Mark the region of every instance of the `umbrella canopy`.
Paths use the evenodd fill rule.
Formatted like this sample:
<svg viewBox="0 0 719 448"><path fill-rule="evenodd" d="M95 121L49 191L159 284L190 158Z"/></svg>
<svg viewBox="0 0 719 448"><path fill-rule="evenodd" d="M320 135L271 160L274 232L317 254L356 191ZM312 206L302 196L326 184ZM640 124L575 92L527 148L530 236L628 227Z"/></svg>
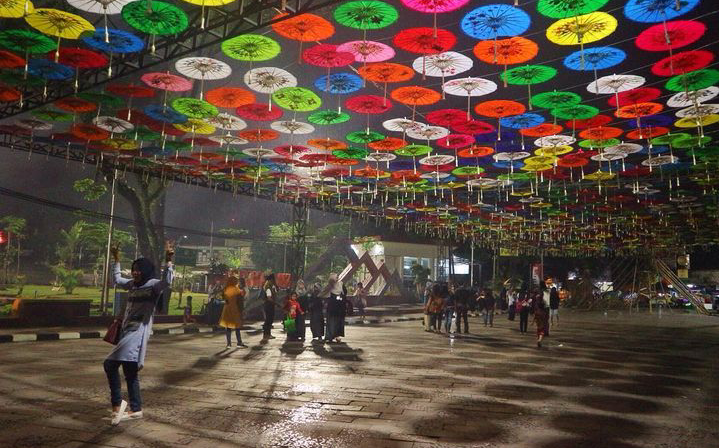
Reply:
<svg viewBox="0 0 719 448"><path fill-rule="evenodd" d="M275 22L271 26L276 33L286 38L303 42L314 42L324 40L334 35L335 29L332 23L322 17L312 14L306 13L293 16L284 20ZM287 15L283 13L275 17L276 20Z"/></svg>
<svg viewBox="0 0 719 448"><path fill-rule="evenodd" d="M537 7L537 11L543 15L552 18L562 19L582 15L596 11L608 3L609 0L539 0Z"/></svg>
<svg viewBox="0 0 719 448"><path fill-rule="evenodd" d="M380 42L362 40L360 41L353 41L347 42L338 46L338 51L352 53L354 56L356 61L365 63L370 62L380 62L388 60L395 56L395 51L392 47Z"/></svg>
<svg viewBox="0 0 719 448"><path fill-rule="evenodd" d="M719 82L719 70L713 69L703 69L692 72L672 77L665 85L665 88L672 91L686 91L703 89L710 87Z"/></svg>
<svg viewBox="0 0 719 448"><path fill-rule="evenodd" d="M207 91L205 95L205 100L214 106L226 108L235 108L247 104L252 104L255 100L255 95L251 92L238 87L221 87Z"/></svg>
<svg viewBox="0 0 719 448"><path fill-rule="evenodd" d="M392 103L385 98L374 95L361 95L349 98L345 103L345 107L350 110L355 112L367 114L380 114L392 109Z"/></svg>
<svg viewBox="0 0 719 448"><path fill-rule="evenodd" d="M329 44L319 44L305 50L302 54L302 59L312 65L329 68L332 67L339 67L348 65L355 61L355 57L352 53L339 51L338 46Z"/></svg>
<svg viewBox="0 0 719 448"><path fill-rule="evenodd" d="M596 47L577 51L572 53L564 59L564 64L567 68L580 71L601 70L615 66L623 62L626 58L626 54L622 49L606 46L604 47Z"/></svg>
<svg viewBox="0 0 719 448"><path fill-rule="evenodd" d="M169 3L163 2L156 0L138 0L126 4L122 9L122 16L126 23L137 30L152 35L169 35L176 34L186 29L189 23L188 18L183 10Z"/></svg>
<svg viewBox="0 0 719 448"><path fill-rule="evenodd" d="M182 77L168 73L154 72L150 73L147 73L141 76L141 81L153 88L169 91L178 92L189 91L192 87L192 82Z"/></svg>
<svg viewBox="0 0 719 448"><path fill-rule="evenodd" d="M364 30L379 29L389 26L397 20L399 16L397 9L385 2L373 0L361 0L359 1L351 1L344 3L335 9L333 16L337 22L347 27Z"/></svg>
<svg viewBox="0 0 719 448"><path fill-rule="evenodd" d="M629 0L624 7L624 14L630 19L638 22L651 23L666 21L682 15L692 10L699 2L699 0L682 0L678 2L675 0Z"/></svg>
<svg viewBox="0 0 719 448"><path fill-rule="evenodd" d="M680 52L657 61L652 67L651 72L658 76L671 76L685 73L705 68L713 62L715 57L713 52L705 50L688 51Z"/></svg>
<svg viewBox="0 0 719 448"><path fill-rule="evenodd" d="M342 123L350 120L351 116L346 113L333 110L324 110L315 112L308 116L308 120L311 123L321 125L328 125Z"/></svg>
<svg viewBox="0 0 719 448"><path fill-rule="evenodd" d="M492 5L481 6L471 11L464 16L460 25L463 31L471 37L482 40L516 36L524 33L529 27L531 21L529 15L522 9L505 4L490 4Z"/></svg>
<svg viewBox="0 0 719 448"><path fill-rule="evenodd" d="M348 94L360 90L363 86L363 81L361 77L353 73L334 73L318 78L314 83L315 87L320 90L335 94Z"/></svg>
<svg viewBox="0 0 719 448"><path fill-rule="evenodd" d="M479 42L474 46L473 51L474 55L480 60L487 63L506 65L522 63L526 62L534 58L538 54L539 48L535 42L523 37L518 36L505 39L485 40Z"/></svg>
<svg viewBox="0 0 719 448"><path fill-rule="evenodd" d="M297 80L295 76L283 69L275 67L259 67L247 71L243 78L246 85L253 90L262 93L271 94L280 89L287 87L293 87L297 86Z"/></svg>
<svg viewBox="0 0 719 448"><path fill-rule="evenodd" d="M79 39L82 34L95 31L94 26L83 17L60 10L49 8L37 8L31 13L26 15L25 19L28 24L42 33L60 38L69 39Z"/></svg>
<svg viewBox="0 0 719 448"><path fill-rule="evenodd" d="M441 53L417 58L412 65L415 71L427 76L437 77L454 76L470 70L473 65L472 59L460 53L450 51L446 51Z"/></svg>
<svg viewBox="0 0 719 448"><path fill-rule="evenodd" d="M281 49L280 45L274 40L263 35L253 34L244 34L225 40L221 45L221 49L224 54L233 59L244 61L263 61L271 59L275 57L280 53Z"/></svg>
<svg viewBox="0 0 719 448"><path fill-rule="evenodd" d="M53 40L42 34L33 31L17 29L0 30L0 47L13 51L25 54L35 54L46 53L56 48L56 44Z"/></svg>
<svg viewBox="0 0 719 448"><path fill-rule="evenodd" d="M394 46L409 52L421 54L434 54L441 53L450 49L456 44L457 40L456 36L448 30L442 29L436 29L425 27L420 27L416 28L409 28L402 30L395 35L393 39Z"/></svg>
<svg viewBox="0 0 719 448"><path fill-rule="evenodd" d="M284 87L272 93L272 98L280 107L298 112L303 112L315 110L321 106L322 102L320 98L315 93L308 89L300 87Z"/></svg>
<svg viewBox="0 0 719 448"><path fill-rule="evenodd" d="M93 48L107 52L124 54L138 52L142 50L145 46L144 41L134 34L121 30L105 28L97 28L94 33L85 34L80 38L85 44Z"/></svg>
<svg viewBox="0 0 719 448"><path fill-rule="evenodd" d="M283 114L282 110L276 108L272 109L266 104L251 103L247 104L241 105L236 108L235 113L240 117L248 120L261 121L272 121L280 118Z"/></svg>
<svg viewBox="0 0 719 448"><path fill-rule="evenodd" d="M700 39L705 34L707 27L702 22L687 20L678 20L655 25L651 26L640 33L635 41L636 46L642 50L651 51L667 51L684 47L693 43Z"/></svg>

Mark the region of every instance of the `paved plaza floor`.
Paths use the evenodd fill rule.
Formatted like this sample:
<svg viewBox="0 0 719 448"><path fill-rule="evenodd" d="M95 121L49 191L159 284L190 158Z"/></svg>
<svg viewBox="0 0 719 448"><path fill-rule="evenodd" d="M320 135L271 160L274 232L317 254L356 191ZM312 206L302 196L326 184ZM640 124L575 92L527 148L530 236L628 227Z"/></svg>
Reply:
<svg viewBox="0 0 719 448"><path fill-rule="evenodd" d="M470 335L454 339L422 331L418 321L347 327L346 343L328 346L285 342L282 336L261 346L259 333L244 337L250 348L225 350L224 334L158 336L151 338L146 367L141 373L145 419L110 427L108 393L101 363L110 346L97 339L0 344L0 447L221 447L225 446L355 448L453 447L457 446L543 448L719 447L719 319L685 314L640 315L562 312L561 328L553 330L543 349L536 349L533 334L521 335L506 316L498 316L492 329L480 326L477 318L471 319Z"/></svg>

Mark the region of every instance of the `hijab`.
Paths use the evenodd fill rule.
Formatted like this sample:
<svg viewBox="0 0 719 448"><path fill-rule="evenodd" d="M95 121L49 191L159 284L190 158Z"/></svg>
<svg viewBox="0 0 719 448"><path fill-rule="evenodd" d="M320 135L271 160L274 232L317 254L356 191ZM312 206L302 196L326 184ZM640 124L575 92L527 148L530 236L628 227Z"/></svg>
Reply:
<svg viewBox="0 0 719 448"><path fill-rule="evenodd" d="M296 285L295 292L299 295L297 296L302 296L306 294L307 292L306 286L304 281L301 278L300 280L298 280Z"/></svg>
<svg viewBox="0 0 719 448"><path fill-rule="evenodd" d="M135 286L141 286L147 283L151 279L155 278L155 267L153 263L147 258L142 257L133 261L132 265L131 270L135 271L139 271L141 274L141 278L140 282L135 284Z"/></svg>

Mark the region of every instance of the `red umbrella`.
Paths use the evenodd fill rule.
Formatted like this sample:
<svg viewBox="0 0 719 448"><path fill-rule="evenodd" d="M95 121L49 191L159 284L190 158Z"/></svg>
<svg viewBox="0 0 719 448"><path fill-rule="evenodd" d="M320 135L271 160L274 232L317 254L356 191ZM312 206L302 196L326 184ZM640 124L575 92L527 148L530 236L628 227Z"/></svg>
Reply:
<svg viewBox="0 0 719 448"><path fill-rule="evenodd" d="M459 133L474 135L489 133L495 131L495 127L488 123L478 120L470 120L463 123L452 125L451 129Z"/></svg>
<svg viewBox="0 0 719 448"><path fill-rule="evenodd" d="M149 117L140 110L136 109L131 109L122 109L117 111L116 116L133 124L138 125L148 125L152 123L160 123L160 122Z"/></svg>
<svg viewBox="0 0 719 448"><path fill-rule="evenodd" d="M637 140L642 139L652 139L652 138L667 134L671 131L669 128L658 126L649 126L632 130L626 134L626 138L631 139Z"/></svg>
<svg viewBox="0 0 719 448"><path fill-rule="evenodd" d="M677 20L651 26L643 31L637 38L635 42L638 48L649 51L667 51L683 47L695 42L705 34L707 27L703 23L691 20Z"/></svg>
<svg viewBox="0 0 719 448"><path fill-rule="evenodd" d="M521 134L528 137L542 137L546 136L559 134L563 129L562 125L548 123L544 123L537 126L529 128L520 129L519 132Z"/></svg>
<svg viewBox="0 0 719 448"><path fill-rule="evenodd" d="M155 94L155 90L151 88L139 85L131 84L126 84L114 83L116 84L111 84L106 87L106 91L121 96L129 97L128 103L127 114L123 116L118 115L118 117L130 121L132 114L132 104L133 98L152 98Z"/></svg>
<svg viewBox="0 0 719 448"><path fill-rule="evenodd" d="M275 152L283 156L294 158L295 155L304 153L312 151L308 147L300 145L282 145L284 146L279 146L273 149Z"/></svg>
<svg viewBox="0 0 719 448"><path fill-rule="evenodd" d="M579 135L581 138L588 139L602 140L619 137L623 133L622 129L614 127L596 127L594 128L589 128L580 132Z"/></svg>
<svg viewBox="0 0 719 448"><path fill-rule="evenodd" d="M104 140L110 137L110 132L93 125L81 123L78 123L73 125L70 129L71 134L86 141L97 141Z"/></svg>
<svg viewBox="0 0 719 448"><path fill-rule="evenodd" d="M475 141L474 137L470 135L464 134L450 134L445 137L438 139L436 142L438 146L449 149L458 149L467 147L472 145Z"/></svg>
<svg viewBox="0 0 719 448"><path fill-rule="evenodd" d="M165 122L153 120L152 122L143 123L152 131L159 132L165 135L176 136L181 136L185 134L185 132Z"/></svg>
<svg viewBox="0 0 719 448"><path fill-rule="evenodd" d="M282 110L279 108L270 109L268 104L253 103L251 104L247 104L237 107L235 111L236 115L245 119L259 121L271 121L279 119L283 114Z"/></svg>
<svg viewBox="0 0 719 448"><path fill-rule="evenodd" d="M279 132L275 131L271 129L247 129L249 130L244 130L238 133L238 136L247 140L252 141L264 141L271 140L275 139L279 137Z"/></svg>
<svg viewBox="0 0 719 448"><path fill-rule="evenodd" d="M62 110L72 112L89 112L93 111L97 109L97 105L95 103L76 97L68 97L58 100L53 103L55 107Z"/></svg>
<svg viewBox="0 0 719 448"><path fill-rule="evenodd" d="M627 105L652 101L658 98L661 94L661 90L653 87L642 87L635 89L624 91L610 97L608 101L609 105L616 107L621 107ZM619 105L617 105L617 97L619 100Z"/></svg>
<svg viewBox="0 0 719 448"><path fill-rule="evenodd" d="M108 58L103 54L88 49L63 47L59 49L59 57L58 62L76 69L88 69L105 67L109 62ZM45 56L49 59L55 60L56 51L51 51Z"/></svg>
<svg viewBox="0 0 719 448"><path fill-rule="evenodd" d="M578 119L566 122L566 127L572 127L575 129L585 129L593 127L603 126L608 124L608 123L612 122L612 118L608 116L604 115L597 115L593 117L586 119Z"/></svg>
<svg viewBox="0 0 719 448"><path fill-rule="evenodd" d="M695 50L691 51L686 51L675 54L662 59L654 64L651 69L652 73L658 76L673 76L676 74L682 74L707 67L712 63L715 57L711 51L703 50Z"/></svg>
<svg viewBox="0 0 719 448"><path fill-rule="evenodd" d="M426 114L426 118L429 123L445 127L463 123L467 121L467 115L466 111L457 109L439 109L434 111L433 111Z"/></svg>
<svg viewBox="0 0 719 448"><path fill-rule="evenodd" d="M366 145L371 149L378 151L393 151L408 145L408 143L404 139L393 137L387 137L381 140L370 142Z"/></svg>
<svg viewBox="0 0 719 448"><path fill-rule="evenodd" d="M349 65L355 61L354 55L349 52L342 52L337 50L338 45L326 44L319 44L305 50L302 54L302 58L308 63L316 66L329 68L334 67L339 67Z"/></svg>
<svg viewBox="0 0 719 448"><path fill-rule="evenodd" d="M374 95L358 95L360 96L355 96L348 99L345 104L346 108L352 111L366 114L367 120L367 132L369 132L369 114L380 114L392 109L392 103L386 98Z"/></svg>
<svg viewBox="0 0 719 448"><path fill-rule="evenodd" d="M405 29L396 34L392 40L395 46L409 52L421 54L436 54L441 53L450 49L456 44L457 40L456 36L448 30L439 28L435 29L428 27L418 27Z"/></svg>
<svg viewBox="0 0 719 448"><path fill-rule="evenodd" d="M18 101L21 97L21 93L15 89L7 86L0 86L0 102L9 102Z"/></svg>
<svg viewBox="0 0 719 448"><path fill-rule="evenodd" d="M0 68L7 68L9 69L23 67L27 61L25 59L10 52L4 50L0 50Z"/></svg>
<svg viewBox="0 0 719 448"><path fill-rule="evenodd" d="M183 139L184 142L189 143L193 146L217 147L222 145L219 141L204 137L195 137L193 138L187 138Z"/></svg>

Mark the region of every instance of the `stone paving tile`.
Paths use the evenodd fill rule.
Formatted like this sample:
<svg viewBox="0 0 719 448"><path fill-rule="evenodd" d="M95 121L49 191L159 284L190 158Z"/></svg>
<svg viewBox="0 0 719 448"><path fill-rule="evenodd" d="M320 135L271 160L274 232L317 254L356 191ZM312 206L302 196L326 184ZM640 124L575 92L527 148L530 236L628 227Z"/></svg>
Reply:
<svg viewBox="0 0 719 448"><path fill-rule="evenodd" d="M719 438L719 389L717 385L719 332L715 319L677 314L664 318L563 312L562 328L553 331L544 349L535 349L532 336L519 334L514 323L499 315L493 328L479 327L475 318L470 323L473 334L455 338L422 332L417 322L348 327L346 344L330 346L284 342L281 337L263 346L257 334L247 336L248 350L224 350L224 335L203 334L153 338L141 378L146 419L108 426L108 397L101 362L110 347L96 339L0 344L0 446L26 447L238 447L359 448L363 447L418 448L481 447L544 448L647 448L712 447Z"/></svg>

